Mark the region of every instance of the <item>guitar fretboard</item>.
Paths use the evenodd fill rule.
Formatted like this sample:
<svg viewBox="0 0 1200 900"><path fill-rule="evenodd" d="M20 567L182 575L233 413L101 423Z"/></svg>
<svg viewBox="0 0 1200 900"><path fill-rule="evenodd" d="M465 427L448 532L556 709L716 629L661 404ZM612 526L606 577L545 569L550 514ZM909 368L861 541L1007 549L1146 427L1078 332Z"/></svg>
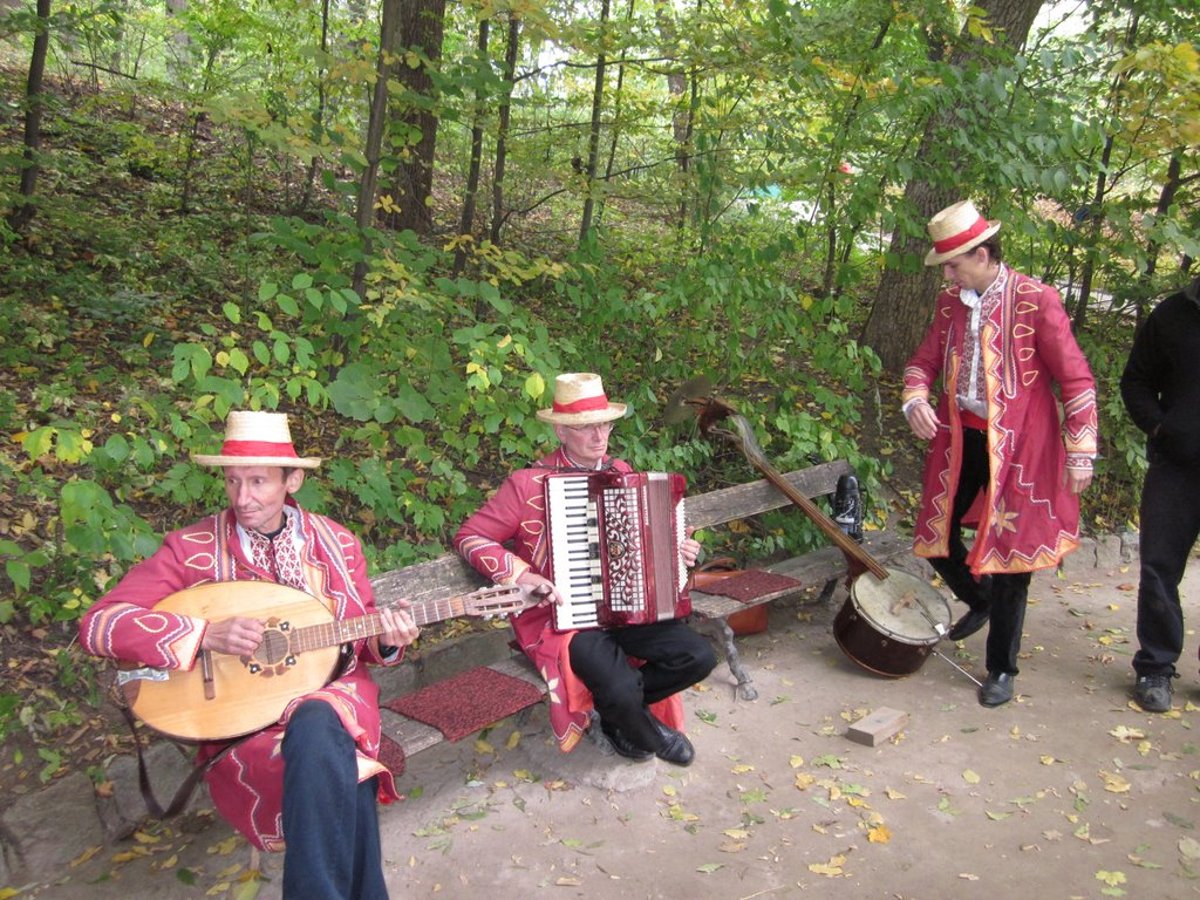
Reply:
<svg viewBox="0 0 1200 900"><path fill-rule="evenodd" d="M290 642L293 652L304 652L380 635L385 631L380 612L369 615L303 627L292 632ZM440 600L427 601L413 605L409 611L418 627L467 614L466 605L461 596Z"/></svg>

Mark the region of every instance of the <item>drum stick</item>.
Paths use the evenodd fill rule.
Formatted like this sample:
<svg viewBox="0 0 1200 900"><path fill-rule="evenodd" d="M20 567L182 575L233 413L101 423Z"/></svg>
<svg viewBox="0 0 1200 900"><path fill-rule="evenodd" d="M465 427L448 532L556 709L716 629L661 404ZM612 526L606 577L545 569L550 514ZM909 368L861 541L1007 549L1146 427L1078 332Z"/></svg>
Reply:
<svg viewBox="0 0 1200 900"><path fill-rule="evenodd" d="M948 657L937 650L933 650L934 653L952 666L978 686L982 688L982 683L972 675Z"/></svg>

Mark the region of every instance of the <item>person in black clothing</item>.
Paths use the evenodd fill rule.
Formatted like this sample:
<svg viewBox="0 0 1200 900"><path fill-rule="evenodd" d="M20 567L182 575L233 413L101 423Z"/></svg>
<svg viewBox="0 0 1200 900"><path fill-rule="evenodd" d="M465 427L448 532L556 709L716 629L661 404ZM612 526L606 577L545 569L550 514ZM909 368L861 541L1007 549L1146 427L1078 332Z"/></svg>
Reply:
<svg viewBox="0 0 1200 900"><path fill-rule="evenodd" d="M1140 577L1137 618L1138 649L1132 662L1136 675L1134 698L1148 712L1170 711L1175 664L1182 652L1184 632L1183 616L1178 589L1190 552L1200 534L1200 382L1195 365L1200 358L1200 277L1183 290L1167 297L1154 310L1137 333L1121 381L1121 393L1133 422L1148 435L1147 452L1149 463L1141 499Z"/></svg>

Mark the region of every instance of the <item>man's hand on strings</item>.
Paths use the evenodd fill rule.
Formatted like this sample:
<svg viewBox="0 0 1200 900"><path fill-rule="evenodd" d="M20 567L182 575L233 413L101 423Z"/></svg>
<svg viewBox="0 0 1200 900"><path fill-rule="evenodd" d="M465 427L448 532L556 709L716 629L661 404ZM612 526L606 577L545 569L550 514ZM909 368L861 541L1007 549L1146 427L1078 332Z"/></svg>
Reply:
<svg viewBox="0 0 1200 900"><path fill-rule="evenodd" d="M253 654L261 643L265 627L260 620L243 617L233 617L208 623L201 644L202 649L237 656L248 656Z"/></svg>
<svg viewBox="0 0 1200 900"><path fill-rule="evenodd" d="M380 610L380 619L384 630L379 637L380 646L389 647L404 647L409 645L418 637L420 630L414 620L410 611L411 605L407 599L401 599L393 605Z"/></svg>

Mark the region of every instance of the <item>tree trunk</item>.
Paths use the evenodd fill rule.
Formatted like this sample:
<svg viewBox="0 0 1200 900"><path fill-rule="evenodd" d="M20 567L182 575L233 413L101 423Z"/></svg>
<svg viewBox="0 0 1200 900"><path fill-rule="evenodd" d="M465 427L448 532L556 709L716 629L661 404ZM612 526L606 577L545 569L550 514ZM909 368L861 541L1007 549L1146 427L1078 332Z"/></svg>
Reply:
<svg viewBox="0 0 1200 900"><path fill-rule="evenodd" d="M475 105L472 117L471 144L469 168L458 232L460 242L469 235L474 236L474 224L481 169L484 109L486 98L486 91L481 87L477 87L475 95ZM479 23L477 42L477 56L481 64L486 64L488 60L489 19L484 18ZM455 252L453 274L456 279L462 272L465 264L466 254L464 246L460 243Z"/></svg>
<svg viewBox="0 0 1200 900"><path fill-rule="evenodd" d="M681 195L678 224L682 228L686 217L688 181L690 158L691 108L687 102L689 79L685 71L669 70L666 76L668 91L671 98L672 116L672 134L676 166L679 177ZM671 8L664 0L655 0L654 9L656 22L664 57L673 55L677 46L677 31Z"/></svg>
<svg viewBox="0 0 1200 900"><path fill-rule="evenodd" d="M1082 269L1080 293L1072 319L1076 330L1085 324L1095 270L1097 263L1097 248L1104 218L1103 204L1115 186L1109 182L1108 172L1115 141L1115 131L1108 131L1097 177L1095 191L1091 199L1089 221L1089 236L1085 244L1085 258ZM1128 72L1122 72L1114 78L1109 94L1111 121L1120 122L1122 90L1128 78ZM1132 14L1125 36L1125 48L1128 52L1134 48L1140 24L1139 13L1135 10Z"/></svg>
<svg viewBox="0 0 1200 900"><path fill-rule="evenodd" d="M623 92L626 56L626 50L622 49L621 58L618 63L616 84L614 94L612 124L608 151L603 178L605 185L609 184L613 174L617 149L621 133ZM602 222L605 203L606 192L598 205L596 215L596 223ZM632 21L636 0L629 0L626 23L627 29Z"/></svg>
<svg viewBox="0 0 1200 900"><path fill-rule="evenodd" d="M412 101L404 105L400 116L402 143L406 152L401 152L392 188L393 200L397 208L386 216L386 224L393 229L411 229L422 236L432 231L431 197L437 132L439 120L433 106L435 92L430 71L441 60L446 0L410 0L401 7L400 45L417 51L423 60L415 68L407 64L397 67L397 78ZM420 135L415 141L409 135Z"/></svg>
<svg viewBox="0 0 1200 900"><path fill-rule="evenodd" d="M41 123L44 109L42 90L45 62L48 50L51 0L36 0L37 32L35 36L27 79L22 168L18 194L19 198L8 218L9 227L15 232L21 232L32 219L35 211L33 200L40 167L38 160L42 143Z"/></svg>
<svg viewBox="0 0 1200 900"><path fill-rule="evenodd" d="M489 236L492 243L499 246L501 233L507 215L504 208L504 183L508 134L511 110L511 100L517 60L519 54L520 20L515 13L510 13L509 25L503 75L504 90L500 106L493 176L493 201L492 218Z"/></svg>
<svg viewBox="0 0 1200 900"><path fill-rule="evenodd" d="M602 106L606 63L606 56L603 48L606 36L610 7L610 0L602 0L600 21L601 49L598 55L595 74L588 148L588 156L585 168L586 186L586 194L579 234L579 244L583 245L591 232L593 212L595 204L594 191L598 161Z"/></svg>
<svg viewBox="0 0 1200 900"><path fill-rule="evenodd" d="M182 26L175 29L170 35L170 46L168 51L167 68L171 74L176 84L184 85L191 69L191 39L187 31ZM166 0L167 20L172 20L186 12L188 0Z"/></svg>
<svg viewBox="0 0 1200 900"><path fill-rule="evenodd" d="M392 67L391 60L395 53L399 30L401 0L384 0L380 28L380 46L376 69L376 79L372 96L364 153L366 165L361 178L356 203L356 224L363 239L363 259L355 264L352 286L356 293L363 297L368 255L371 251L371 242L367 231L372 223L384 126L387 116L388 82Z"/></svg>
<svg viewBox="0 0 1200 900"><path fill-rule="evenodd" d="M894 261L884 272L861 339L875 350L887 370L898 373L920 341L929 323L941 276L938 268L922 266L922 260L929 244L923 226L934 213L969 194L969 186L945 186L931 184L923 179L913 179L906 186L888 256ZM984 10L993 29L1003 29L1003 41L1014 50L1021 48L1043 0L979 0L977 5ZM927 122L916 159L929 159L937 149L946 171L955 171L955 161L947 143L941 139L944 114L934 114ZM978 43L971 41L963 44L953 55L951 63L961 66L977 57Z"/></svg>
<svg viewBox="0 0 1200 900"><path fill-rule="evenodd" d="M314 132L319 135L324 129L326 105L326 70L323 61L317 73L317 107L315 113ZM311 203L320 156L314 153L307 170L302 195L298 205L298 212L304 212ZM322 0L321 41L322 60L327 59L328 43L330 0Z"/></svg>
<svg viewBox="0 0 1200 900"><path fill-rule="evenodd" d="M1168 215L1180 188L1189 180L1182 178L1183 148L1177 148L1172 154L1168 165L1167 178L1161 189L1155 212L1156 217L1160 220ZM1135 300L1136 324L1139 328L1145 316L1147 302L1153 290L1153 279L1156 271L1158 257L1162 249L1162 243L1155 237L1148 239L1146 251L1147 261L1146 268L1141 277L1144 287Z"/></svg>

